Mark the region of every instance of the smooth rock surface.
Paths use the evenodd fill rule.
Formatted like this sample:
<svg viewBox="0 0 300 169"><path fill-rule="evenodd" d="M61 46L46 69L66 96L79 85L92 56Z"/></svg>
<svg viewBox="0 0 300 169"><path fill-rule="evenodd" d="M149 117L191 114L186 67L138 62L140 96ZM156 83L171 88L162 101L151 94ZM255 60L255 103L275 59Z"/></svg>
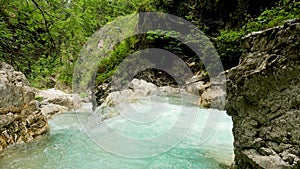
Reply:
<svg viewBox="0 0 300 169"><path fill-rule="evenodd" d="M50 89L46 90L35 90L36 96L37 96L42 99L40 101L40 106L42 114L46 116L47 118L51 118L54 115L60 113L64 113L69 111L73 111L81 106L82 103L88 102L90 101L86 98L82 98L75 94L67 94L59 90L53 89Z"/></svg>
<svg viewBox="0 0 300 169"><path fill-rule="evenodd" d="M165 95L178 94L182 92L184 92L185 91L180 89L167 86L159 87L153 84L154 83L145 82L147 81L137 79L133 79L129 84L127 89L122 89L124 90L109 93L105 100L104 101L101 105L96 111L101 111L100 114L102 114L101 120L102 119L103 120L112 118L119 115L119 112L116 108L115 109L116 105L127 103L129 104L135 102L140 99L142 99L148 96L155 95L161 95L161 94Z"/></svg>
<svg viewBox="0 0 300 169"><path fill-rule="evenodd" d="M292 21L287 22L282 26L250 34L243 39L243 45L246 50L243 55L238 66L226 72L228 80L227 87L227 102L226 107L228 114L233 118L233 129L235 153L235 161L237 168L245 169L250 168L262 168L266 169L283 168L300 168L300 75L300 44L300 18Z"/></svg>

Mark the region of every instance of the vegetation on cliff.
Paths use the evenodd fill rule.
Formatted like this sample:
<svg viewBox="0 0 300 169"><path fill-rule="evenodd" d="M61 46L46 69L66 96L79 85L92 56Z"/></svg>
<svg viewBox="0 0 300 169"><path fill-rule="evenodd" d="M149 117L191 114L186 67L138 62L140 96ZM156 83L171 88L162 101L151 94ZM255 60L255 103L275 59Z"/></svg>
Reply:
<svg viewBox="0 0 300 169"><path fill-rule="evenodd" d="M55 0L49 0L45 1L39 0L14 0L16 1L2 0L0 4L0 60L4 61L14 66L14 68L23 72L34 86L40 88L54 87L55 85L66 86L71 86L74 64L82 47L91 35L102 26L118 17L137 12L154 11L160 11L176 15L184 18L190 21L198 27L209 36L217 48L225 69L228 69L236 65L241 54L240 41L241 37L250 32L259 30L282 24L282 21L300 16L300 2L292 0L273 0L259 1L249 0L245 1L239 0L189 0L185 1L165 0L148 0L141 2L137 0L130 1L124 0L71 0L67 1ZM116 67L127 55L139 49L150 47L159 47L170 51L180 55L185 55L192 57L193 53L187 48L171 38L163 36L158 36L154 31L145 35L129 38L114 47L114 50L107 59L103 60L99 68L99 73L96 79L98 84L104 82L113 74ZM199 65L196 69L202 69Z"/></svg>

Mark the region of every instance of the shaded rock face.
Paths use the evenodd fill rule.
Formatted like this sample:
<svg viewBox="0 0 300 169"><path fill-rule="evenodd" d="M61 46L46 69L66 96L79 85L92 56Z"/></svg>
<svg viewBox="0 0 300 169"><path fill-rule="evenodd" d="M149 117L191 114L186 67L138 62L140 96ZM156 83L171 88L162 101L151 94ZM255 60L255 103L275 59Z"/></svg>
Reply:
<svg viewBox="0 0 300 169"><path fill-rule="evenodd" d="M141 72L137 74L134 78L141 79L142 79L148 82L155 84L157 86L167 86L178 87L177 83L173 77L166 72L162 71L163 70L153 69L148 69L146 70Z"/></svg>
<svg viewBox="0 0 300 169"><path fill-rule="evenodd" d="M103 103L108 95L109 95L110 92L112 92L111 82L111 78L110 77L108 81L101 84L95 87L95 89L93 101L93 108L95 108Z"/></svg>
<svg viewBox="0 0 300 169"><path fill-rule="evenodd" d="M243 45L246 50L243 55L238 66L226 72L228 77L227 90L227 101L226 108L228 113L233 119L233 128L235 155L235 162L238 168L273 168L300 168L300 67L300 18L286 22L284 26L274 28L263 31L250 34L243 39Z"/></svg>
<svg viewBox="0 0 300 169"><path fill-rule="evenodd" d="M45 134L49 132L49 127L45 117L41 113L38 107L38 102L34 100L35 96L33 89L29 87L29 83L21 72L14 71L14 70L10 65L0 62L0 150L14 144L30 141L40 136Z"/></svg>

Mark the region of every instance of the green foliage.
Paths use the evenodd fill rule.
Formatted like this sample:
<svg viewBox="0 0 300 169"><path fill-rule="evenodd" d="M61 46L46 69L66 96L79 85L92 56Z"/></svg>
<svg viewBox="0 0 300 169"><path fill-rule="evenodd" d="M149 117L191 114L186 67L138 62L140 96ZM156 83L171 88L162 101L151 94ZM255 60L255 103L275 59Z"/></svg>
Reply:
<svg viewBox="0 0 300 169"><path fill-rule="evenodd" d="M130 14L136 11L149 11L154 10L152 6L153 0L140 1L136 0L131 1L121 0L74 0L70 1L50 0L45 1L43 0L16 0L12 1L6 0L0 1L0 60L4 61L12 65L18 70L23 71L34 87L42 88L53 87L56 79L70 86L72 81L73 70L74 64L82 47L91 35L102 26L119 16Z"/></svg>
<svg viewBox="0 0 300 169"><path fill-rule="evenodd" d="M216 45L218 52L223 64L224 68L228 69L238 64L239 59L243 51L240 45L240 41L242 37L249 33L256 31L262 30L276 26L282 25L286 20L300 17L300 2L291 3L291 0L281 0L278 4L270 9L268 9L263 12L256 18L251 19L251 16L248 15L249 21L239 28L235 29L225 29L220 32L220 36L217 37L214 41Z"/></svg>
<svg viewBox="0 0 300 169"><path fill-rule="evenodd" d="M30 81L32 86L37 88L44 89L50 87L54 87L55 85L55 77L58 75L56 70L54 66L59 67L61 64L58 59L52 60L54 59L50 58L40 57L39 59L34 62L36 63L32 65L30 70L31 72L27 74L27 77Z"/></svg>
<svg viewBox="0 0 300 169"><path fill-rule="evenodd" d="M135 37L131 37L117 45L113 51L109 54L111 56L102 59L99 66L98 70L98 74L95 80L95 81L96 84L100 84L107 81L108 78L112 76L115 72L118 66L123 60L126 57L134 52L133 48L135 43L136 43L136 39Z"/></svg>
<svg viewBox="0 0 300 169"><path fill-rule="evenodd" d="M251 32L265 29L280 25L282 25L286 20L300 17L300 1L294 2L290 0L281 0L276 6L270 9L268 9L261 13L261 15L256 18L253 19L245 24L242 28L245 32L249 33Z"/></svg>
<svg viewBox="0 0 300 169"><path fill-rule="evenodd" d="M242 52L239 43L241 37L248 33L268 28L282 24L284 20L300 17L300 2L292 0L277 0L263 1L251 0L247 1L237 0L205 0L201 1L191 0L184 1L166 0L147 0L143 1L137 0L74 0L70 1L52 0L12 0L0 0L0 60L8 63L24 73L30 81L34 87L41 88L52 87L59 81L71 87L74 65L81 49L91 35L98 29L119 16L123 16L137 12L154 11L162 11L186 18L210 36L216 46L225 69L227 69L237 64L238 59ZM167 50L178 55L186 55L191 58L195 56L187 46L168 35L160 35L159 32L148 32L148 34L130 38L117 45L107 58L103 59L100 64L96 80L98 84L106 81L116 71L117 67L126 56L137 50L151 47L155 47ZM190 42L187 36L187 42L200 44L203 42ZM177 37L176 32L169 32L174 36ZM197 59L192 61L199 62ZM197 70L204 67L198 67Z"/></svg>
<svg viewBox="0 0 300 169"><path fill-rule="evenodd" d="M41 96L35 96L35 100L38 100L36 101L42 102L44 98Z"/></svg>
<svg viewBox="0 0 300 169"><path fill-rule="evenodd" d="M177 40L179 36L179 33L174 31L162 31L158 30L156 31L151 31L147 32L145 42L147 47L154 47L164 49L169 51L175 54L182 55L184 54L184 49L182 48L183 42L181 42L178 40Z"/></svg>
<svg viewBox="0 0 300 169"><path fill-rule="evenodd" d="M218 37L214 40L216 48L217 48L220 58L223 64L224 69L229 69L237 65L240 57L243 51L242 50L240 46L240 42L241 38L246 34L242 31L226 30L223 31L222 30L219 37Z"/></svg>

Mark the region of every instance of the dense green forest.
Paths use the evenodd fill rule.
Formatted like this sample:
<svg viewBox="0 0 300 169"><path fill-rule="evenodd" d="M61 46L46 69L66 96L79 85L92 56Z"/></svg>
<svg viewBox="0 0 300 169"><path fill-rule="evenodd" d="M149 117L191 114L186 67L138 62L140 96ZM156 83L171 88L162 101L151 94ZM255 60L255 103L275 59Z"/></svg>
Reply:
<svg viewBox="0 0 300 169"><path fill-rule="evenodd" d="M229 69L237 64L242 51L240 47L240 38L249 33L282 24L285 20L300 17L300 2L296 0L187 0L183 1L167 0L147 0L143 1L133 0L22 0L0 0L0 60L8 63L24 73L35 88L47 88L57 86L64 88L71 85L74 65L83 46L91 35L96 31L109 22L113 21L116 17L141 12L153 11L158 12L164 12L185 18L194 24L208 36L216 47L225 69ZM97 77L97 83L102 83L113 74L116 67L127 55L141 48L156 47L166 49L180 55L193 55L190 50L172 38L155 34L155 32L149 32L148 34L129 38L114 47L114 51L104 60L101 63Z"/></svg>

